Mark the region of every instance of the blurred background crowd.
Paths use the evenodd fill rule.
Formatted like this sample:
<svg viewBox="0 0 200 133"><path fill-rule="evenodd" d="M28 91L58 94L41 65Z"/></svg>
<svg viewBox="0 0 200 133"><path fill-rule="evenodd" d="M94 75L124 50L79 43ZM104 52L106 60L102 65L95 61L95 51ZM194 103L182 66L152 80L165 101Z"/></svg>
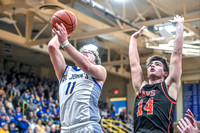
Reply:
<svg viewBox="0 0 200 133"><path fill-rule="evenodd" d="M0 70L0 132L3 133L59 133L61 129L59 119L59 104L58 85L58 81L49 81L48 79L36 77L36 76L24 74L25 73L20 73L14 70ZM108 103L99 101L99 107L101 118L121 121L125 123L132 128L133 119L131 114L127 113L125 109L118 114L116 112L114 105L108 105Z"/></svg>

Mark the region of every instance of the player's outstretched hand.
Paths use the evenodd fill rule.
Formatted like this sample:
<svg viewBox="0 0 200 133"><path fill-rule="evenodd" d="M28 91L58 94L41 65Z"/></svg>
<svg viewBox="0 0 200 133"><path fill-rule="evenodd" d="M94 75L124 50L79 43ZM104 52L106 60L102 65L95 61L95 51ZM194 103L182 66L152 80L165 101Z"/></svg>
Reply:
<svg viewBox="0 0 200 133"><path fill-rule="evenodd" d="M56 23L57 29L58 29L57 31L54 27L53 29L54 33L58 36L59 43L61 44L68 39L69 34L68 34L66 29L64 25L61 23L61 25L60 25Z"/></svg>
<svg viewBox="0 0 200 133"><path fill-rule="evenodd" d="M181 133L199 133L197 124L191 111L188 109L186 114L185 114L188 118L185 117L185 118L178 121L178 123L177 127L180 132Z"/></svg>
<svg viewBox="0 0 200 133"><path fill-rule="evenodd" d="M194 116L190 110L188 109L186 112L188 113L184 114L188 117L193 127L198 131L198 128L196 120L195 121ZM199 133L200 133L200 132L199 131Z"/></svg>
<svg viewBox="0 0 200 133"><path fill-rule="evenodd" d="M136 39L141 36L141 35L146 27L147 26L143 26L141 29L133 34L132 37Z"/></svg>
<svg viewBox="0 0 200 133"><path fill-rule="evenodd" d="M171 24L183 23L184 21L184 17L182 17L178 15L176 15L173 20L169 20L169 22L173 23Z"/></svg>

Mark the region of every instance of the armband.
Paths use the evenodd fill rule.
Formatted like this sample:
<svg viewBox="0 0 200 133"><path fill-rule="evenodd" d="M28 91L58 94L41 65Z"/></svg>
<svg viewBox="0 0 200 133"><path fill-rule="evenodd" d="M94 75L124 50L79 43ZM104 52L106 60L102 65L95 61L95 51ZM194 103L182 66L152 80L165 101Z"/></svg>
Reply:
<svg viewBox="0 0 200 133"><path fill-rule="evenodd" d="M64 47L69 46L67 45L71 45L70 44L68 40L66 40L61 44L60 45L64 50Z"/></svg>

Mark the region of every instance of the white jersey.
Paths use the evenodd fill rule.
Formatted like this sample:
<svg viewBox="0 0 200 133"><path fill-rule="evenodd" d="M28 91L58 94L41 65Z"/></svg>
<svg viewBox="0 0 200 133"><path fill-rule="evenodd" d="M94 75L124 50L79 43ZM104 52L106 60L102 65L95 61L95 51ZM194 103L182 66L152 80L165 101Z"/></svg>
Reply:
<svg viewBox="0 0 200 133"><path fill-rule="evenodd" d="M62 127L66 127L83 122L90 121L94 121L99 122L100 120L99 110L98 106L98 102L101 92L101 87L91 75L87 74L83 71L80 69L75 68L77 67L66 66L66 68L63 74L62 78L60 82L59 89L60 112L60 119Z"/></svg>

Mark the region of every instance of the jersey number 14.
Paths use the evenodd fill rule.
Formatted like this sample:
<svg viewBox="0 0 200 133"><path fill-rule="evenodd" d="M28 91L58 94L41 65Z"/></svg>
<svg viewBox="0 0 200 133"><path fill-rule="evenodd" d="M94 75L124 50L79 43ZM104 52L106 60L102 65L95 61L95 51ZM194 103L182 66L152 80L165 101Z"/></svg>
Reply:
<svg viewBox="0 0 200 133"><path fill-rule="evenodd" d="M150 98L147 102L145 106L144 105L144 110L147 111L148 116L149 114L153 114L153 98ZM139 116L143 114L142 110L142 106L143 100L144 99L140 100L139 104L138 102L139 108L138 106L137 116Z"/></svg>

